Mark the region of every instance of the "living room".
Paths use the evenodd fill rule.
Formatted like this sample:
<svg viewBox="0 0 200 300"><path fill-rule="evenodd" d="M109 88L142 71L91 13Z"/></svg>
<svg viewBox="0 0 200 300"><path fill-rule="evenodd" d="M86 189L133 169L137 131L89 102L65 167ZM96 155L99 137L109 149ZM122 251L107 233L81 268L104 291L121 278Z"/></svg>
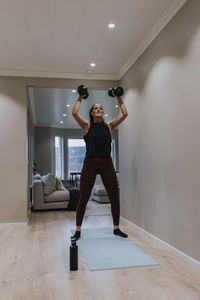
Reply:
<svg viewBox="0 0 200 300"><path fill-rule="evenodd" d="M27 107L28 121L28 138L29 160L30 204L30 211L54 209L65 209L72 205L75 211L79 195L80 185L80 176L86 151L85 141L83 139L83 131L75 121L72 115L73 104L77 100L78 96L77 89L64 89L48 88L28 87ZM89 119L88 109L95 103L101 102L104 106L105 116L106 120L114 119L119 112L119 107L114 99L108 96L108 90L90 90L90 97L83 102L80 113L85 119ZM98 174L86 209L86 214L95 215L111 214L109 198L102 182L100 174ZM63 197L59 196L56 199L56 193L52 194L56 190L55 179L52 183L51 193L48 194L49 198L39 194L40 184L37 180L42 180L43 175L46 181L47 174L56 178L62 188L69 190L68 196L63 193ZM118 146L118 127L112 131L111 155L116 172L119 179ZM69 201L77 201L74 204ZM73 200L76 189L76 196Z"/></svg>

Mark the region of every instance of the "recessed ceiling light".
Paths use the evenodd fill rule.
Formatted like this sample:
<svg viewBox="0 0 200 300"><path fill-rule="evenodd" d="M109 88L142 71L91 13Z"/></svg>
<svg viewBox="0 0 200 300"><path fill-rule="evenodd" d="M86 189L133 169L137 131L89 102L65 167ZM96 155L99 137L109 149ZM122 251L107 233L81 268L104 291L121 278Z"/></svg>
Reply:
<svg viewBox="0 0 200 300"><path fill-rule="evenodd" d="M115 24L113 23L109 23L108 26L108 28L112 28L110 29L115 28Z"/></svg>
<svg viewBox="0 0 200 300"><path fill-rule="evenodd" d="M105 117L109 116L107 115L106 113Z"/></svg>
<svg viewBox="0 0 200 300"><path fill-rule="evenodd" d="M91 68L92 67L95 67L97 65L94 63L90 63Z"/></svg>
<svg viewBox="0 0 200 300"><path fill-rule="evenodd" d="M60 123L65 123L62 121L60 121Z"/></svg>
<svg viewBox="0 0 200 300"><path fill-rule="evenodd" d="M93 73L95 71L91 70L87 70L86 74L87 73Z"/></svg>
<svg viewBox="0 0 200 300"><path fill-rule="evenodd" d="M70 107L70 104L65 105L68 107Z"/></svg>
<svg viewBox="0 0 200 300"><path fill-rule="evenodd" d="M118 106L119 105L115 105L116 109Z"/></svg>
<svg viewBox="0 0 200 300"><path fill-rule="evenodd" d="M71 91L74 93L77 91L74 89Z"/></svg>
<svg viewBox="0 0 200 300"><path fill-rule="evenodd" d="M65 114L63 114L63 116L68 116Z"/></svg>

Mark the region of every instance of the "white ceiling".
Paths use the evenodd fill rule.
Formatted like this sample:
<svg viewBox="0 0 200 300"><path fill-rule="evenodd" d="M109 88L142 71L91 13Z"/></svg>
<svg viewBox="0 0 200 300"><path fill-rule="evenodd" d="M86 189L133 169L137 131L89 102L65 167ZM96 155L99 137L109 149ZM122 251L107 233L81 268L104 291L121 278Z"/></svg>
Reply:
<svg viewBox="0 0 200 300"><path fill-rule="evenodd" d="M28 90L28 103L29 109L34 126L45 127L52 127L70 129L81 129L75 120L72 115L72 110L75 103L78 97L78 93L73 93L71 89L42 88L35 88L29 87ZM89 111L93 104L97 103L101 103L104 109L104 118L106 122L107 122L115 118L119 113L119 108L115 107L118 103L117 99L108 96L108 90L89 90L89 97L85 100L83 99L80 106L79 113L83 118L89 121ZM62 114L67 114L67 116L62 116ZM71 105L68 107L65 105L67 104ZM59 122L61 121L65 122L62 124Z"/></svg>
<svg viewBox="0 0 200 300"><path fill-rule="evenodd" d="M64 78L95 79L114 79L118 80L131 66L162 29L187 0L0 0L0 75L17 76L51 77ZM88 74L86 70L91 69L90 62L95 62L96 66L93 74ZM111 22L115 22L116 26L115 30L109 30L106 25Z"/></svg>

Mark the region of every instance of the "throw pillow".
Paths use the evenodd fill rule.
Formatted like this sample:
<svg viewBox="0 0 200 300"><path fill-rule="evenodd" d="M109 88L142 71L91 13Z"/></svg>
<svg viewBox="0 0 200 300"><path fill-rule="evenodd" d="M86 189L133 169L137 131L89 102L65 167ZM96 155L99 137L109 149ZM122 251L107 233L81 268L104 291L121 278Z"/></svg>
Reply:
<svg viewBox="0 0 200 300"><path fill-rule="evenodd" d="M60 190L65 191L66 190L64 186L63 185L62 180L61 182L60 178L56 177L56 190Z"/></svg>
<svg viewBox="0 0 200 300"><path fill-rule="evenodd" d="M50 194L54 191L56 190L56 178L54 174L50 173L46 174L48 175L43 175L41 179L43 183L44 195L48 196Z"/></svg>

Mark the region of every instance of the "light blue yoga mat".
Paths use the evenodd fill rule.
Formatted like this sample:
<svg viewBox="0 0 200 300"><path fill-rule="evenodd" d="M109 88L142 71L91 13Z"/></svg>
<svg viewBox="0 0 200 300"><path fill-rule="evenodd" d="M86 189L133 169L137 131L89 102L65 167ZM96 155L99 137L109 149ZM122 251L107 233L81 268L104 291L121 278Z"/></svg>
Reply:
<svg viewBox="0 0 200 300"><path fill-rule="evenodd" d="M126 238L119 237L113 234L113 228L102 227L104 228L81 228L81 238L76 242L90 270L98 270L119 268L152 265L158 265L158 263L137 247L130 241ZM71 229L72 236L75 232L75 229Z"/></svg>

